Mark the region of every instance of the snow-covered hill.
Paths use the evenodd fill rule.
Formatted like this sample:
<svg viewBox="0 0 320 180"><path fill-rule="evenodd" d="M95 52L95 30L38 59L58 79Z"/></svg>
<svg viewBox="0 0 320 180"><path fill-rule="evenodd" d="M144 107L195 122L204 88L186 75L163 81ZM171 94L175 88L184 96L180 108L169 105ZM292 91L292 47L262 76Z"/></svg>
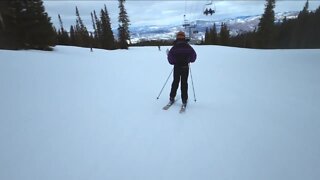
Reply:
<svg viewBox="0 0 320 180"><path fill-rule="evenodd" d="M225 22L230 30L230 34L234 36L240 33L252 31L257 27L261 17L261 15L251 15L249 16L241 16L232 18L208 21L209 20L195 20L188 23L195 27L193 30L198 32L197 34L193 34L193 38L196 39L201 40L204 36L206 28L211 28L215 22L218 31L220 32L221 24ZM160 40L158 39L166 40L170 39L175 38L175 35L178 30L183 30L182 22L181 24L173 25L158 26L152 25L133 27L130 28L131 34L132 42L136 42L144 40ZM279 12L275 14L275 23L281 22L285 17L288 19L296 18L299 12L295 11L291 11L287 12Z"/></svg>
<svg viewBox="0 0 320 180"><path fill-rule="evenodd" d="M103 179L118 180L161 180L197 180L201 179L274 180L317 180L320 176L320 111L320 86L319 82L320 72L320 50L260 50L233 48L214 46L193 46L199 55L197 61L191 65L197 99L194 103L191 83L189 83L189 105L185 114L178 114L180 101L166 112L161 108L167 103L170 86L169 82L159 100L155 100L172 67L167 62L164 46L160 52L156 47L139 47L122 50L109 51L70 47L59 46L52 52L34 51L12 51L0 50L0 179L5 180L58 180L99 180Z"/></svg>

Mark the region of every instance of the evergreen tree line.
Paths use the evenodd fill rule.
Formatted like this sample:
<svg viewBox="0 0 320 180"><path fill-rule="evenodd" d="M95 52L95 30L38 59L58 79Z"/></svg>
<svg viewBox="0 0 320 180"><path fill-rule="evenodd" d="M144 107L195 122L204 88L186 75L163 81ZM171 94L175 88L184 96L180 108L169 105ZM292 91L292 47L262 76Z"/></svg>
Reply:
<svg viewBox="0 0 320 180"><path fill-rule="evenodd" d="M73 25L70 27L69 34L66 30L63 25L62 19L60 15L58 15L60 26L57 32L57 44L64 45L68 45L86 47L108 49L108 50L117 49L128 49L129 44L128 42L130 38L129 31L129 19L127 15L126 11L124 7L124 0L119 0L119 7L120 11L119 15L118 40L115 39L111 26L111 23L108 11L106 5L100 11L98 16L95 10L91 13L91 17L93 29L93 32L89 32L81 19L79 11L76 6L76 25Z"/></svg>
<svg viewBox="0 0 320 180"><path fill-rule="evenodd" d="M0 48L5 49L36 49L51 50L51 47L58 44L65 45L69 45L87 47L93 47L107 49L114 49L119 48L124 49L128 49L130 36L129 27L129 21L124 4L125 0L119 0L119 6L120 11L118 20L119 24L118 29L119 38L116 41L111 28L110 18L106 6L100 11L99 16L95 11L91 13L93 32L88 31L80 16L78 8L76 6L76 24L70 27L69 33L64 27L61 16L58 15L60 26L57 31L51 22L51 19L46 12L42 0L0 0Z"/></svg>
<svg viewBox="0 0 320 180"><path fill-rule="evenodd" d="M110 20L106 6L100 12L99 19L95 10L91 13L91 17L93 25L94 32L89 32L81 19L79 11L76 6L76 24L71 26L69 32L64 28L62 20L60 15L58 15L59 20L60 24L60 27L57 32L57 40L58 40L57 44L64 45L68 45L86 47L91 47L109 49L115 49L115 39L111 27Z"/></svg>
<svg viewBox="0 0 320 180"><path fill-rule="evenodd" d="M132 46L171 46L173 44L174 40L140 40L142 41L132 44L130 45Z"/></svg>
<svg viewBox="0 0 320 180"><path fill-rule="evenodd" d="M302 11L300 11L297 18L293 19L284 19L282 23L275 23L275 14L273 10L275 7L275 0L266 0L265 11L260 20L258 27L255 31L251 32L242 33L236 36L232 37L230 36L229 31L226 25L222 24L220 33L218 35L216 28L215 23L212 28L206 30L205 38L203 44L207 44L222 45L239 47L254 48L261 48L265 49L272 48L320 48L320 6L314 11L308 11L309 2L307 1Z"/></svg>
<svg viewBox="0 0 320 180"><path fill-rule="evenodd" d="M273 47L280 48L320 48L320 6L313 12L308 11L308 0L303 10L299 14L297 19L284 19L283 23L277 26L276 25L274 39L277 41L273 42Z"/></svg>
<svg viewBox="0 0 320 180"><path fill-rule="evenodd" d="M207 28L205 34L205 38L203 44L210 45L208 44L221 45L227 46L229 45L230 33L230 32L226 24L224 23L221 24L221 28L219 33L218 34L217 30L215 22L212 28Z"/></svg>
<svg viewBox="0 0 320 180"><path fill-rule="evenodd" d="M51 46L55 45L55 33L54 28L47 13L45 11L42 0L0 0L0 48L11 49L36 49L49 50Z"/></svg>

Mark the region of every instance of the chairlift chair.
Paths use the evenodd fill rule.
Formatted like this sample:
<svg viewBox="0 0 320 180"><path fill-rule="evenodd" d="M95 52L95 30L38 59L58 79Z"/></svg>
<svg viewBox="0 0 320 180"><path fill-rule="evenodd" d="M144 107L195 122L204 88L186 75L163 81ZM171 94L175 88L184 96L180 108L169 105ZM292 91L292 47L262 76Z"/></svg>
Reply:
<svg viewBox="0 0 320 180"><path fill-rule="evenodd" d="M216 11L216 9L214 4L212 0L210 1L204 5L204 7L203 14L207 16L209 15L213 15Z"/></svg>

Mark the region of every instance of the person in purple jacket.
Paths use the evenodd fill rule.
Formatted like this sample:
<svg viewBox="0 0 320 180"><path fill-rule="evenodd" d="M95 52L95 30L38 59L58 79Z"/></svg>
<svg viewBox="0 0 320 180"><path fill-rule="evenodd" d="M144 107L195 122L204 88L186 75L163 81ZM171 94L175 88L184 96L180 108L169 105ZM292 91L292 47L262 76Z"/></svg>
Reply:
<svg viewBox="0 0 320 180"><path fill-rule="evenodd" d="M167 58L170 64L175 66L174 67L174 73L173 80L171 88L170 97L170 101L172 104L175 100L176 93L179 85L180 80L181 78L181 93L182 103L186 106L188 98L188 85L189 67L189 63L192 63L196 61L197 55L193 48L189 45L185 37L185 33L181 31L176 34L176 39L173 46L168 53L168 57Z"/></svg>

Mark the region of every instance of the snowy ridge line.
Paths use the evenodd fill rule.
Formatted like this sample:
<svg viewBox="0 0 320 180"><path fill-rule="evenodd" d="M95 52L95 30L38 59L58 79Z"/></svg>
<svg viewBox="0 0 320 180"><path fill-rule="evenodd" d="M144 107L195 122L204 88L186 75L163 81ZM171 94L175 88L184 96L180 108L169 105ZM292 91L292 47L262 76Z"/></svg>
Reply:
<svg viewBox="0 0 320 180"><path fill-rule="evenodd" d="M258 25L261 15L250 15L248 16L241 16L233 18L212 21L204 20L197 20L190 22L192 24L196 26L196 30L200 33L194 34L194 38L200 40L204 37L205 32L207 27L212 27L215 22L218 31L220 31L221 25L222 22L226 23L230 30L230 34L233 36L246 32L253 31ZM151 40L171 40L175 38L175 34L180 28L181 30L181 25L168 25L164 26L146 25L147 26L130 27L132 42L137 42ZM299 12L297 11L290 11L286 12L279 12L275 13L275 22L282 22L285 17L288 19L296 18Z"/></svg>

